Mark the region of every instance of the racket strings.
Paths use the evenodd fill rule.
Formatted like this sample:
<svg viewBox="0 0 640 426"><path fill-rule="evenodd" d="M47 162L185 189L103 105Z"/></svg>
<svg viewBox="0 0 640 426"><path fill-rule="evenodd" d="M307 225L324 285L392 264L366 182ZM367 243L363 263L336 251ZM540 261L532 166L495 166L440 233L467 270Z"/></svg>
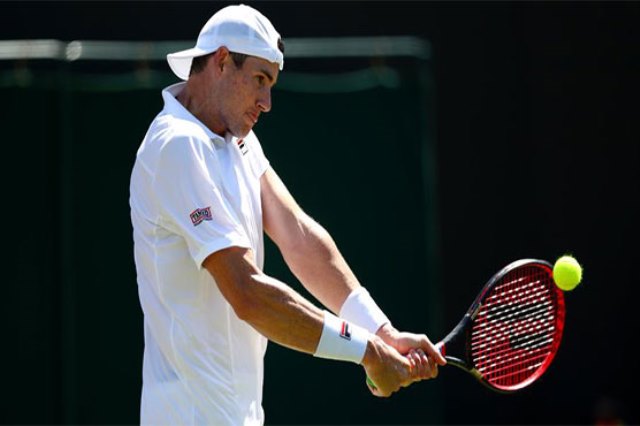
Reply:
<svg viewBox="0 0 640 426"><path fill-rule="evenodd" d="M511 384L518 383L522 383L522 376L531 377L543 364L548 355L545 353L531 359L529 359L520 363L515 363L511 368L499 368L494 371L491 381L495 383L506 383Z"/></svg>
<svg viewBox="0 0 640 426"><path fill-rule="evenodd" d="M554 334L554 328L553 315L534 315L525 318L517 322L508 322L501 324L487 324L483 327L484 332L479 334L473 341L473 343L478 342L476 346L477 359L483 359L482 355L496 357L515 349L521 348L522 349L537 347L540 340L547 340L544 338Z"/></svg>
<svg viewBox="0 0 640 426"><path fill-rule="evenodd" d="M550 273L535 267L527 267L507 274L491 291L486 297L477 314L471 337L471 352L477 370L489 381L499 386L507 387L527 381L542 366L552 350L556 331L556 308Z"/></svg>
<svg viewBox="0 0 640 426"><path fill-rule="evenodd" d="M511 322L531 318L542 312L552 312L553 305L550 299L550 295L545 295L540 292L530 295L526 298L522 298L520 301L508 302L504 302L498 301L495 307L488 306L485 315L485 320L491 323Z"/></svg>
<svg viewBox="0 0 640 426"><path fill-rule="evenodd" d="M502 350L497 353L492 353L488 355L480 356L479 355L475 362L483 364L477 370L485 375L489 372L493 373L497 372L500 368L507 366L507 367L516 366L520 358L531 360L539 353L547 351L548 346L553 342L553 338L543 338L545 339L540 339L536 342L523 349L527 351L524 357L513 353L510 349L506 349Z"/></svg>
<svg viewBox="0 0 640 426"><path fill-rule="evenodd" d="M537 325L533 328L539 334L530 333L531 330L524 327L520 327L516 330L514 335L509 334L502 332L490 337L493 341L487 342L489 334L485 332L484 337L472 340L472 346L476 341L480 342L474 347L477 351L476 361L484 359L488 357L497 357L510 351L512 347L519 347L533 349L537 347L541 341L553 340L552 336L555 329L554 325L546 327L542 325ZM508 339L510 346L503 345L499 348L494 347L496 342Z"/></svg>
<svg viewBox="0 0 640 426"><path fill-rule="evenodd" d="M472 343L477 343L479 349L489 345L488 338L491 337L493 341L508 333L513 334L518 334L522 331L529 330L531 326L537 329L542 329L547 322L554 323L553 306L549 304L541 304L533 308L526 308L516 312L512 311L518 308L512 308L510 312L502 315L489 314L485 317L493 317L482 327L478 327L471 339Z"/></svg>

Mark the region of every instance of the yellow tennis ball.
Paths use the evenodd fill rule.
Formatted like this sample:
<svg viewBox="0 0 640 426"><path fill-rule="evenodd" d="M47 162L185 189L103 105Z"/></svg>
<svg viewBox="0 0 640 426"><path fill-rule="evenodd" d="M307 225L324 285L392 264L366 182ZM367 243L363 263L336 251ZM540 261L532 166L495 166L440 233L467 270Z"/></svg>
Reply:
<svg viewBox="0 0 640 426"><path fill-rule="evenodd" d="M572 290L581 282L582 276L582 268L575 258L569 255L566 255L559 258L555 263L553 269L553 278L556 284L561 290L566 291Z"/></svg>

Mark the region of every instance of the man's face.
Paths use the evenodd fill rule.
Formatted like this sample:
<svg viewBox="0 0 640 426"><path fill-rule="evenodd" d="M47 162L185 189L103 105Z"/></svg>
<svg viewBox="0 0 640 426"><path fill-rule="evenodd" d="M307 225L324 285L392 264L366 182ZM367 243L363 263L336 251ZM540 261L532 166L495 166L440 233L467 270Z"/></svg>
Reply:
<svg viewBox="0 0 640 426"><path fill-rule="evenodd" d="M271 88L275 85L279 71L278 64L272 63L260 58L249 56L241 67L237 68L230 56L226 62L220 83L220 93L221 97L217 100L220 104L220 117L225 130L239 138L245 137L257 122L261 113L271 111Z"/></svg>

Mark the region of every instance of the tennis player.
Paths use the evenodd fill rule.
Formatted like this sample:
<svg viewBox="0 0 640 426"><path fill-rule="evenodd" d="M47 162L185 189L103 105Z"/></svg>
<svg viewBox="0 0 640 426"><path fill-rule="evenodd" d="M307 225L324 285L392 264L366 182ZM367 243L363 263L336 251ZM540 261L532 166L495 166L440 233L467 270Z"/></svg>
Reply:
<svg viewBox="0 0 640 426"><path fill-rule="evenodd" d="M271 91L284 64L284 44L270 21L255 9L242 5L220 9L202 28L194 48L167 55L171 69L182 81L163 90L164 108L153 121L139 149L131 176L130 201L140 302L143 310L145 343L141 411L141 424L262 424L263 360L268 340L308 354L360 364L376 386L369 389L377 396L387 396L414 381L436 377L438 365L446 362L425 335L397 331L347 265L327 231L301 209L269 163L252 128L272 106ZM284 283L263 273L263 232L275 242L293 273L328 310L320 309Z"/></svg>

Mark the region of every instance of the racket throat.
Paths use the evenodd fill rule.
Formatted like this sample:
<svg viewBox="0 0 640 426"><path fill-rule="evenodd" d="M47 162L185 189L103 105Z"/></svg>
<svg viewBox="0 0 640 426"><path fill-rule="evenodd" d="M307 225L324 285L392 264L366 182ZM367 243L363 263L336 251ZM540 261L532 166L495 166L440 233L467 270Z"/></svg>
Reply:
<svg viewBox="0 0 640 426"><path fill-rule="evenodd" d="M440 350L450 364L456 366L472 373L474 369L472 364L467 341L471 326L472 320L470 314L466 314L458 324L439 344ZM476 371L478 375L480 374Z"/></svg>

